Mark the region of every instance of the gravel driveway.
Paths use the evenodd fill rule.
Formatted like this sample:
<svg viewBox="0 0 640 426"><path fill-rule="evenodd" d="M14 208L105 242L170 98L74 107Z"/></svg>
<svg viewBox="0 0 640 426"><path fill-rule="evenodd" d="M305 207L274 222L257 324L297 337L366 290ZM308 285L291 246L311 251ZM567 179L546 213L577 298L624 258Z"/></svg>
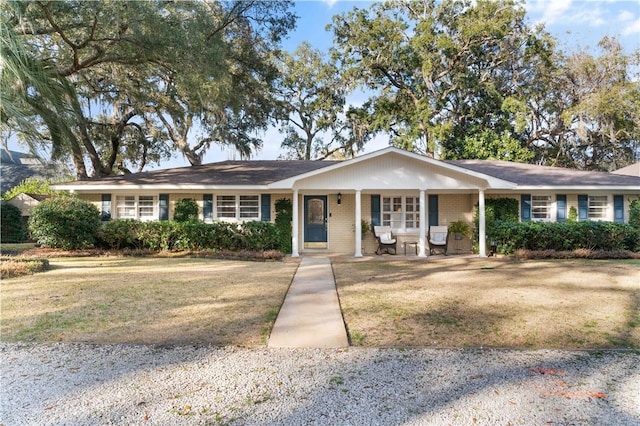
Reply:
<svg viewBox="0 0 640 426"><path fill-rule="evenodd" d="M0 343L2 397L0 423L4 425L189 425L212 424L274 425L640 425L640 352L529 351L476 349L386 349L352 348L342 350L241 348L233 347L165 347L67 344L37 345Z"/></svg>

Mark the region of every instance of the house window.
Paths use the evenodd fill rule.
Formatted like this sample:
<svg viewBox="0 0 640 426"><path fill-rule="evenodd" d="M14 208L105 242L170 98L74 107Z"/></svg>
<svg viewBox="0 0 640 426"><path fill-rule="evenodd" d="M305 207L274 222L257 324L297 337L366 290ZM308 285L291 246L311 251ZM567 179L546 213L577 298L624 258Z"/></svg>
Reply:
<svg viewBox="0 0 640 426"><path fill-rule="evenodd" d="M605 196L588 196L588 216L589 220L605 220L607 217L607 206L608 198L605 194Z"/></svg>
<svg viewBox="0 0 640 426"><path fill-rule="evenodd" d="M235 196L231 195L232 196L226 195L222 196L218 195L216 198L216 212L217 218L236 218L236 211Z"/></svg>
<svg viewBox="0 0 640 426"><path fill-rule="evenodd" d="M420 207L419 202L419 198L413 197L382 197L382 226L390 226L394 229L414 229L419 228L419 213Z"/></svg>
<svg viewBox="0 0 640 426"><path fill-rule="evenodd" d="M255 195L250 195L248 196L240 196L240 200L239 204L240 208L240 219L259 219L259 196Z"/></svg>
<svg viewBox="0 0 640 426"><path fill-rule="evenodd" d="M149 195L142 195L138 196L132 195L128 195L124 196L116 196L116 210L117 218L122 219L153 220L156 218L156 197Z"/></svg>
<svg viewBox="0 0 640 426"><path fill-rule="evenodd" d="M551 196L547 195L533 195L531 198L531 219L535 221L547 221L551 220L551 213L552 201Z"/></svg>
<svg viewBox="0 0 640 426"><path fill-rule="evenodd" d="M136 207L135 196L116 196L116 210L118 218L136 219Z"/></svg>
<svg viewBox="0 0 640 426"><path fill-rule="evenodd" d="M155 200L153 196L139 196L138 205L138 212L140 220L149 220L154 218L154 212Z"/></svg>
<svg viewBox="0 0 640 426"><path fill-rule="evenodd" d="M216 198L216 219L227 220L232 219L240 221L260 220L260 197L257 195L242 195L238 196L232 195L218 195Z"/></svg>

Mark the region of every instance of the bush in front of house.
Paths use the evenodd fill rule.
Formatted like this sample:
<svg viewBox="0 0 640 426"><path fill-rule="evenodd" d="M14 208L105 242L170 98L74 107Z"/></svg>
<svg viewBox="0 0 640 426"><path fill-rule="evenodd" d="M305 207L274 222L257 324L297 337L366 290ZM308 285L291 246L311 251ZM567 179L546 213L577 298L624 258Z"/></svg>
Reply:
<svg viewBox="0 0 640 426"><path fill-rule="evenodd" d="M198 251L202 250L233 251L243 250L254 251L264 251L277 250L280 238L278 229L273 223L255 221L238 224L224 222L206 223L198 221L177 222L173 221L145 222L140 222L132 220L111 220L102 224L98 233L97 243L100 247L108 249L146 249L154 251L171 250L187 250Z"/></svg>
<svg viewBox="0 0 640 426"><path fill-rule="evenodd" d="M118 219L103 222L97 231L96 238L96 246L107 249L114 249L118 250L125 249L138 249L142 247L142 244L138 237L139 228L141 222L131 219Z"/></svg>
<svg viewBox="0 0 640 426"><path fill-rule="evenodd" d="M622 223L588 221L578 222L525 222L496 221L486 230L490 240L497 243L498 252L506 254L512 254L519 250L544 251L572 251L582 249L594 251L607 251L612 252L628 250L635 251L640 250L640 232L630 225Z"/></svg>
<svg viewBox="0 0 640 426"><path fill-rule="evenodd" d="M0 241L3 243L19 243L25 241L27 237L27 235L22 222L22 214L19 208L5 201L0 202L1 230Z"/></svg>
<svg viewBox="0 0 640 426"><path fill-rule="evenodd" d="M89 202L78 199L61 197L43 201L33 208L29 222L29 230L33 239L43 246L71 250L93 247L96 240L96 233L100 226L100 212L97 207Z"/></svg>
<svg viewBox="0 0 640 426"><path fill-rule="evenodd" d="M629 224L635 228L639 230L640 230L640 200L636 199L638 200L635 200L630 203L629 216Z"/></svg>
<svg viewBox="0 0 640 426"><path fill-rule="evenodd" d="M198 221L199 211L197 202L192 198L184 198L176 201L174 209L174 213L173 220L178 222Z"/></svg>
<svg viewBox="0 0 640 426"><path fill-rule="evenodd" d="M276 200L275 205L276 214L275 221L275 226L277 227L279 234L278 249L284 253L292 253L292 229L293 209L291 200L284 198Z"/></svg>

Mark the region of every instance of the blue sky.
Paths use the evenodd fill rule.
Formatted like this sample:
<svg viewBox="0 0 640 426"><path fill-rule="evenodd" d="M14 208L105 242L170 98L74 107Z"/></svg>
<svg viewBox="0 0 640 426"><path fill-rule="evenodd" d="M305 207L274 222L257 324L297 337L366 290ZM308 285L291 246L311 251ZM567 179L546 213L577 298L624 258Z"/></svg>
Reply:
<svg viewBox="0 0 640 426"><path fill-rule="evenodd" d="M584 48L594 48L604 35L617 37L625 49L629 53L640 49L640 1L636 0L528 0L525 5L529 24L543 23L546 29L559 40L561 48L567 52ZM296 30L292 32L284 44L285 49L292 51L303 41L307 41L320 50L328 50L332 43L332 34L326 30L326 26L332 22L332 16L351 10L355 7L366 8L372 3L367 1L316 0L314 1L298 1L294 7L299 18ZM264 142L262 150L255 155L254 159L276 159L281 152L280 147L282 137L276 129L271 129L261 136ZM234 153L213 146L205 156L203 163L233 159ZM179 156L152 169L185 166L190 165L186 160ZM379 136L367 145L366 152L382 148L388 145L387 138ZM354 103L363 96L354 95L349 100ZM10 141L10 149L24 150Z"/></svg>

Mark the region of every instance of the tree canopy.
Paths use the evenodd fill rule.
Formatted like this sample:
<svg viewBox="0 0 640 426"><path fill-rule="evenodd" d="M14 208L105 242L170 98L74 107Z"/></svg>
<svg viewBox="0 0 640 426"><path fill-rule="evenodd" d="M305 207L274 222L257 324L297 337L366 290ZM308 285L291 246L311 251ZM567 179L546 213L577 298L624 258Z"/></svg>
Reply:
<svg viewBox="0 0 640 426"><path fill-rule="evenodd" d="M334 56L341 61L345 78L375 93L364 106L372 130L389 134L391 145L419 153L453 159L460 158L495 159L552 164L582 168L610 169L639 159L637 109L639 80L629 75L632 56L624 54L614 40L602 40L607 54L597 58L582 52L566 55L557 49L555 40L541 28L527 25L524 8L520 2L512 0L406 0L397 2L374 3L369 9L357 9L334 17L332 26L335 36Z"/></svg>
<svg viewBox="0 0 640 426"><path fill-rule="evenodd" d="M41 145L51 150L53 158L71 158L79 178L107 175L135 168L142 170L149 161L159 162L178 150L192 164L199 164L205 151L213 144L229 145L247 157L261 144L254 131L268 127L272 119L273 101L270 86L277 74L271 58L282 38L295 25L295 16L289 10L292 3L253 1L209 2L185 1L167 2L149 1L131 2L103 1L97 2L68 1L64 2L5 2L2 6L3 47L3 57L13 58L16 71L2 73L3 87L9 88L6 98L9 108L3 108L3 125L19 129L34 149ZM29 127L23 125L26 120L34 123Z"/></svg>
<svg viewBox="0 0 640 426"><path fill-rule="evenodd" d="M3 131L17 131L33 151L47 151L54 160L71 162L79 179L143 170L147 165L167 160L177 153L196 166L213 145L226 146L248 159L262 147L260 132L279 124L285 158L312 159L356 156L374 135L387 135L392 145L418 153L448 159L495 159L609 171L640 160L640 52L625 53L616 39L603 38L598 55L587 49L563 53L542 26L529 26L521 0L406 0L373 3L333 17L334 44L330 52L322 52L303 42L292 54L281 51L281 41L296 24L291 2L250 0L200 2L148 0L133 2L102 0L93 2L7 1L0 4L0 27L2 60L0 118ZM362 104L348 105L354 89L367 98Z"/></svg>

